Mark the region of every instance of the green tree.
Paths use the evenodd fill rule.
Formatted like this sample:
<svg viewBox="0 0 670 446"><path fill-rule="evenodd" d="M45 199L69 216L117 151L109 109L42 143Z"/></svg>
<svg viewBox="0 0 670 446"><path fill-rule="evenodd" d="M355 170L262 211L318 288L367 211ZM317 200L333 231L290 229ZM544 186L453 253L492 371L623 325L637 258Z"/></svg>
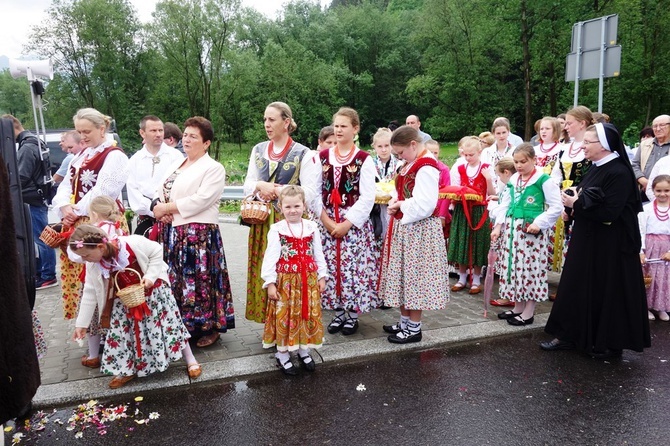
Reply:
<svg viewBox="0 0 670 446"><path fill-rule="evenodd" d="M0 115L8 113L16 117L23 122L29 122L33 121L31 100L30 85L26 78L13 79L8 69L0 71ZM30 127L26 124L26 128Z"/></svg>

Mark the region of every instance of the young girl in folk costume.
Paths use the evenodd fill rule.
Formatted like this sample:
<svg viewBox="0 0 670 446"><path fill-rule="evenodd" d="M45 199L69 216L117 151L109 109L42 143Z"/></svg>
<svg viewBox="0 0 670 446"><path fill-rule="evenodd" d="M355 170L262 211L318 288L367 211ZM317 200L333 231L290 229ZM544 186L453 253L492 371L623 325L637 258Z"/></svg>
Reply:
<svg viewBox="0 0 670 446"><path fill-rule="evenodd" d="M380 295L386 305L400 307L401 317L399 323L389 326L383 326L383 330L389 334L388 342L402 344L422 341L421 322L422 311L444 309L449 298L447 255L440 220L437 214L439 171L436 160L424 146L417 130L405 124L394 131L391 141L395 153L406 162L396 179L397 197L390 199L388 211L393 217L388 238L390 245L385 243L382 261Z"/></svg>
<svg viewBox="0 0 670 446"><path fill-rule="evenodd" d="M497 215L501 208L499 205L504 199L505 195L509 194L509 190L507 186L511 177L516 172L513 157L504 157L496 164L495 169L499 179L496 183L496 195L488 196L490 217L491 221L495 222ZM503 252L503 238L499 237L496 241L491 244L496 253L496 260L494 264L494 271L499 274L502 270ZM512 306L510 299L502 298L491 299L489 303L494 306Z"/></svg>
<svg viewBox="0 0 670 446"><path fill-rule="evenodd" d="M548 299L547 268L546 252L548 240L546 231L550 229L563 210L560 191L557 185L535 165L535 151L530 143L523 143L514 150L513 155L516 172L510 179L508 185L509 193L505 194L496 215L495 227L491 233L491 239L494 243L500 236L504 245L502 267L500 274L500 297L511 300L515 304L513 309L498 314L499 319L506 319L510 325L520 326L533 324L535 304Z"/></svg>
<svg viewBox="0 0 670 446"><path fill-rule="evenodd" d="M115 199L120 197L122 190L126 183L128 174L128 158L121 148L117 147L115 141L107 141L106 134L111 118L92 108L79 109L73 118L75 128L81 136L81 144L86 147L72 159L65 177L58 188L52 204L62 219L64 225L73 228L88 221L88 208L91 200L96 196L105 195ZM65 251L61 250L60 259L62 296L65 319L74 319L77 314L81 290L80 276L83 265L70 261ZM124 218L121 225L125 231L129 230Z"/></svg>
<svg viewBox="0 0 670 446"><path fill-rule="evenodd" d="M562 145L559 142L561 131L561 125L557 118L550 117L545 117L540 120L539 127L539 144L535 147L536 157L536 166L542 170L545 174L550 175L559 159ZM562 218L559 217L547 234L549 242L548 247L549 265L553 271L560 272L563 261L564 226Z"/></svg>
<svg viewBox="0 0 670 446"><path fill-rule="evenodd" d="M378 306L377 285L379 252L369 216L375 200L375 169L372 157L354 145L354 137L359 131L360 122L357 112L350 108L343 107L332 117L337 143L333 148L319 152L319 158L322 168L322 174L317 183L322 195L316 215L320 215L323 245L329 275L322 298L323 309L337 310L335 316L328 326L328 332L332 334L341 331L345 336L357 332L359 314L367 312Z"/></svg>
<svg viewBox="0 0 670 446"><path fill-rule="evenodd" d="M510 132L509 122L504 118L497 118L493 123L491 130L495 139L495 143L482 151L482 161L490 166L494 166L501 159L506 156L511 156L511 152L513 147L508 140ZM492 172L495 181L496 177L495 172Z"/></svg>
<svg viewBox="0 0 670 446"><path fill-rule="evenodd" d="M263 348L277 347L276 360L283 373L290 375L298 374L291 361L289 352L298 350L298 357L305 370L315 371L315 364L310 355L310 348L319 348L323 341L323 329L320 293L325 289L325 280L327 269L323 253L320 234L317 223L301 218L306 208L304 191L298 186L290 185L283 188L279 196L279 204L284 220L272 225L268 234L268 244L262 264L262 275L269 299L263 338Z"/></svg>
<svg viewBox="0 0 670 446"><path fill-rule="evenodd" d="M555 163L551 175L552 179L560 186L561 190L565 190L569 188L578 186L592 163L584 157L583 142L587 127L593 123L593 119L591 111L587 107L581 106L577 106L566 113L565 129L571 140L561 145L558 162ZM571 223L570 221L564 223L565 228L564 234L568 235ZM562 268L562 258L565 256L561 256L561 263L558 265L554 265L554 270L560 272ZM563 254L567 249L567 245L569 238L568 236L564 242L562 248ZM561 235L557 231L557 236ZM558 250L557 246L554 250Z"/></svg>
<svg viewBox="0 0 670 446"><path fill-rule="evenodd" d="M472 189L483 198L478 202L467 202L465 208L461 201L453 200L454 210L452 217L451 233L449 247L449 260L458 264L459 272L459 280L450 290L457 292L465 288L467 280L467 267L474 267L472 282L469 294L477 294L481 292L481 266L487 263L487 256L490 245L490 226L487 208L486 197L495 193L495 189L489 165L481 161L481 149L479 139L473 136L463 141L463 153L466 163L458 166L457 175L451 177L452 185L459 186L464 186Z"/></svg>
<svg viewBox="0 0 670 446"><path fill-rule="evenodd" d="M282 102L273 102L266 107L264 114L264 126L269 140L258 144L252 149L244 189L245 195L253 195L265 201L275 201L284 184L298 184L304 189L307 203L311 205L318 197L316 182L320 174L320 167L309 148L293 141L290 135L298 127L293 119L290 107ZM262 324L265 320L267 301L267 293L263 286L261 274L262 259L266 248L268 231L271 225L280 219L279 213L274 211L274 205L270 215L264 223L250 226L248 248L247 299L245 318Z"/></svg>
<svg viewBox="0 0 670 446"><path fill-rule="evenodd" d="M317 152L332 147L336 144L336 140L333 126L328 125L322 128L319 133L318 140L318 145L316 149Z"/></svg>
<svg viewBox="0 0 670 446"><path fill-rule="evenodd" d="M121 228L121 216L116 201L107 196L97 196L91 200L88 211L90 219L90 223L101 229L107 234L109 239L112 239L122 235L128 235ZM99 351L101 336L103 333L103 328L100 323L102 308L96 305L88 331L88 344L89 354L81 357L81 362L83 366L91 368L100 368L100 355ZM81 257L74 253L68 246L68 256L73 262L80 263L85 263ZM82 284L85 280L85 268L83 269L81 278ZM104 300L106 296L100 296L95 301Z"/></svg>
<svg viewBox="0 0 670 446"><path fill-rule="evenodd" d="M185 358L190 378L198 378L202 369L193 356L188 341L190 336L183 323L169 284L167 266L163 261L162 246L139 235L111 238L105 231L92 225L82 225L72 233L68 247L87 262L84 292L73 338L83 339L93 316L95 306L102 308L106 305L112 305L110 324L101 361L101 371L114 376L108 387L115 389L124 385L136 376L144 376L167 369L169 362ZM115 281L121 289L134 284L142 284L145 289L146 303L129 310L118 298L104 299L116 294ZM139 277L128 269L133 269L139 273Z"/></svg>
<svg viewBox="0 0 670 446"><path fill-rule="evenodd" d="M440 189L451 184L450 169L446 164L439 160L440 145L437 141L430 139L424 143L424 147L432 154L436 161L439 172L439 177L438 186ZM449 198L439 198L437 206L437 214L440 219L443 229L444 238L448 240L451 221L451 213L449 212L450 202Z"/></svg>
<svg viewBox="0 0 670 446"><path fill-rule="evenodd" d="M392 191L392 184L398 168L403 163L391 154L391 144L390 144L392 132L387 128L379 128L373 137L372 146L375 151L373 158L376 171L375 181L377 184L377 192L387 194ZM382 229L379 240L383 240L386 234L389 221L389 217L386 204L377 204L373 210L373 213L378 212L381 221Z"/></svg>
<svg viewBox="0 0 670 446"><path fill-rule="evenodd" d="M638 214L639 223L642 239L642 250L640 257L645 269L651 278L651 282L647 289L647 304L649 320L655 320L657 315L659 320L666 321L670 320L670 275L668 269L670 258L670 175L660 175L655 177L652 183L652 188L655 199L649 203L645 204L642 212ZM646 264L648 259L661 259L664 261Z"/></svg>

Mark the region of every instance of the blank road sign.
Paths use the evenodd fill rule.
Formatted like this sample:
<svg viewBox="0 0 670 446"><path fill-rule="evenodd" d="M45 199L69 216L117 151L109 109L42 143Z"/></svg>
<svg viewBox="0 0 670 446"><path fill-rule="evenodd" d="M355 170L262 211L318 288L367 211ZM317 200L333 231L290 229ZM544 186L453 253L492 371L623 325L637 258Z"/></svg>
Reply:
<svg viewBox="0 0 670 446"><path fill-rule="evenodd" d="M578 38L580 23L581 25L581 50L586 51L600 49L602 38L602 26L605 25L605 46L615 46L617 41L618 15L615 14L577 23L573 25L572 32L571 53L577 53L580 47Z"/></svg>
<svg viewBox="0 0 670 446"><path fill-rule="evenodd" d="M581 54L579 80L596 79L600 77L600 56L601 52L598 48L597 50L586 51ZM609 47L604 51L604 70L603 77L614 77L619 76L620 72L621 54L621 46L620 45ZM567 55L566 68L566 81L575 81L575 72L577 57L577 53L571 53Z"/></svg>

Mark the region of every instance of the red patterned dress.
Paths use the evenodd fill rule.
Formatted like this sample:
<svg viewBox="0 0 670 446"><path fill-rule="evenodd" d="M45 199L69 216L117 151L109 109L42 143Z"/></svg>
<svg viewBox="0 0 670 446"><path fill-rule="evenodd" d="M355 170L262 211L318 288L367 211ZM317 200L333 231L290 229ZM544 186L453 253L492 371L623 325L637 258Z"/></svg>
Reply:
<svg viewBox="0 0 670 446"><path fill-rule="evenodd" d="M268 243L261 270L265 288L268 284L275 283L277 288L278 300L268 300L263 340L263 348L276 346L279 352L293 351L299 348L319 348L323 341L323 331L321 301L318 280L328 276L317 223L303 219L301 223L290 224L284 220L271 225L268 235Z"/></svg>

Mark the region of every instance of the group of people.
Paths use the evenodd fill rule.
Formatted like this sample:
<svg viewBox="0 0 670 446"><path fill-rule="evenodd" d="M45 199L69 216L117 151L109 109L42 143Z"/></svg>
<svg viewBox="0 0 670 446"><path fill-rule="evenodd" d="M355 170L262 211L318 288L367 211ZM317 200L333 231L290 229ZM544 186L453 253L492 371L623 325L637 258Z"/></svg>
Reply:
<svg viewBox="0 0 670 446"><path fill-rule="evenodd" d="M245 318L264 324L263 347L275 349L279 369L290 376L299 373L290 356L294 352L305 371L316 369L310 350L322 346L324 330L346 336L357 333L359 316L376 308L399 307L399 322L381 327L392 344L420 342L422 311L445 309L452 292L481 293L483 268L492 250L498 260L489 266L500 276L500 298L491 303L512 308L497 315L512 325L532 325L536 303L548 299L547 273L564 270L546 331L556 338L541 345L546 350L576 348L597 355L619 355L622 349L643 350L650 341L641 257L653 271L650 306L662 320L668 317L667 276L663 270L670 257L670 230L665 223L670 203L670 178L660 173L651 187L656 198L640 216L649 251L642 257L638 221L643 183L628 160L616 128L610 124L594 124L591 112L580 105L562 117L541 119L536 146L513 138L507 118L496 118L490 132L460 139L459 158L451 168L438 160L439 145L421 130L419 118L411 114L403 127L378 129L373 139L374 156L355 145L361 122L355 109L341 107L320 134L316 152L290 138L297 127L289 105L275 101L266 107L263 118L267 139L252 148L244 188L245 195L273 204L265 222L250 224ZM77 143L52 203L71 236L60 252L64 317L77 320L74 340L88 337L89 351L81 363L115 376L109 387L118 388L134 378L165 369L169 362L184 357L190 378L197 378L202 372L188 341L203 349L236 325L230 283L218 219L218 202L225 186L225 168L207 154L215 135L211 123L201 116L187 119L182 135L166 137L166 126L156 116L146 116L139 124L144 146L129 159L106 135L109 118L93 109L80 109L74 117L75 133L66 135ZM145 290L146 303L130 309L117 300L115 290L140 284ZM139 224L131 237L119 198L124 185ZM379 182L391 185L391 199L376 203ZM335 311L331 320L323 327L323 309ZM449 286L449 271L454 266L459 278ZM458 198L439 194L448 185ZM645 157L645 170L655 151ZM180 143L184 153L170 146ZM665 245L648 237L662 237Z"/></svg>

